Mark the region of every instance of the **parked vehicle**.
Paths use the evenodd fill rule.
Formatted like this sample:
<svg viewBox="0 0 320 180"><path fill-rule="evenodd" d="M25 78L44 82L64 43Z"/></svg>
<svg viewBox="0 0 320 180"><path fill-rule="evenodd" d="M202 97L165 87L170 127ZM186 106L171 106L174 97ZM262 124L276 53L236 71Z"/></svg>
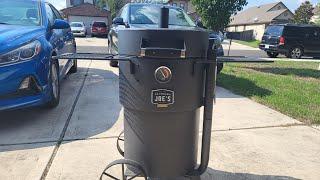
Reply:
<svg viewBox="0 0 320 180"><path fill-rule="evenodd" d="M65 53L76 53L76 44L69 25L52 5L41 0L1 0L0 3L0 95L0 110L4 110L21 108L41 105L45 105L49 107L55 107L59 104L60 98L60 81L68 72L73 73L77 71L77 61L72 60L55 60L51 57Z"/></svg>
<svg viewBox="0 0 320 180"><path fill-rule="evenodd" d="M108 34L108 29L106 23L104 22L94 21L96 22L93 22L91 29L91 35L92 37L99 36L107 36Z"/></svg>
<svg viewBox="0 0 320 180"><path fill-rule="evenodd" d="M311 25L302 25L284 24L282 25L270 25L266 30L262 39L262 41L259 47L263 50L267 52L268 56L272 58L276 58L279 54L283 54L289 58L294 58L299 59L303 56L320 57L320 27Z"/></svg>
<svg viewBox="0 0 320 180"><path fill-rule="evenodd" d="M113 20L113 24L108 37L108 45L109 53L116 54L118 53L118 46L117 42L118 32L119 29L128 28L154 28L158 27L159 18L158 14L160 9L163 5L155 4L131 3L129 3L122 8L117 17ZM167 6L169 9L169 28L174 28L179 29L181 28L192 29L203 28L197 26L192 20L184 11L183 9L176 7L171 6ZM210 32L210 38L215 39L216 44L217 48L217 56L224 56L224 52L221 43L221 39L219 33ZM117 61L111 61L109 66L115 67L119 66ZM219 64L219 73L222 69L224 64Z"/></svg>
<svg viewBox="0 0 320 180"><path fill-rule="evenodd" d="M71 29L71 30L74 36L79 36L86 37L87 33L85 25L83 22L72 22L70 23Z"/></svg>

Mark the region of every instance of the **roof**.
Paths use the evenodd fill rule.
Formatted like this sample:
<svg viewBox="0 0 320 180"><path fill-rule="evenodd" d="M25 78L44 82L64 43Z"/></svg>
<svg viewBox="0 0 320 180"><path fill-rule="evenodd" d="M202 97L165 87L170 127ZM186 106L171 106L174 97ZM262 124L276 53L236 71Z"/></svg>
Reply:
<svg viewBox="0 0 320 180"><path fill-rule="evenodd" d="M106 10L100 9L93 5L94 4L87 3L83 3L83 4L76 6L63 9L61 11L67 16L73 15L74 16L81 16L98 17L106 17L110 16L110 12Z"/></svg>
<svg viewBox="0 0 320 180"><path fill-rule="evenodd" d="M278 3L264 4L266 5L252 7L235 15L231 17L233 19L229 25L238 25L257 24L270 23L276 18L285 12L287 12L287 11L292 14L292 13L288 8L279 10L269 11L271 9L280 3L283 3L281 2L276 2Z"/></svg>

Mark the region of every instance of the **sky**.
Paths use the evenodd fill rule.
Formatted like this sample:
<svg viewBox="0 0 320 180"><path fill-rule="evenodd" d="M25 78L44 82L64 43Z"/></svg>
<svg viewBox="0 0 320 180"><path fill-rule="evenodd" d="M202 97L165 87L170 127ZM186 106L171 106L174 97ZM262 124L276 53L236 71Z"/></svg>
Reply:
<svg viewBox="0 0 320 180"><path fill-rule="evenodd" d="M282 0L282 1L288 8L294 12L294 10L296 10L302 2L306 1L304 0ZM269 3L277 2L280 0L248 0L249 4L245 7L247 8L252 6L256 6ZM49 2L53 4L56 8L61 9L65 8L66 4L66 0L46 0ZM317 4L315 3L320 2L320 0L309 0L314 4Z"/></svg>

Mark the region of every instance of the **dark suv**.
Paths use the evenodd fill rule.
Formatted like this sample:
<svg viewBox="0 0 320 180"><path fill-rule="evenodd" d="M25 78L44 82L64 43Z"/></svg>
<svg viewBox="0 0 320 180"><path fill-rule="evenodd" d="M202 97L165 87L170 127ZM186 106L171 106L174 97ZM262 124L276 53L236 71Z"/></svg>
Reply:
<svg viewBox="0 0 320 180"><path fill-rule="evenodd" d="M280 54L282 54L289 58L299 59L303 56L320 57L320 27L316 26L308 25L300 25L286 24L284 25L270 25L266 30L262 39L262 41L259 47L262 50L266 51L269 57L276 58Z"/></svg>

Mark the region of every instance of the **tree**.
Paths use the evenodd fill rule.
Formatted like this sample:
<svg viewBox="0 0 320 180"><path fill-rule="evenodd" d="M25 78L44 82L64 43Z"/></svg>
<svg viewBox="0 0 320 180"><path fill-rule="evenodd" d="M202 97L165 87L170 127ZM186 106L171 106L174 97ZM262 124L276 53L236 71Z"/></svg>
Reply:
<svg viewBox="0 0 320 180"><path fill-rule="evenodd" d="M301 5L295 12L294 18L294 22L298 24L308 24L312 23L310 21L314 14L313 12L314 8L311 2L309 1L305 1L305 2L301 4Z"/></svg>
<svg viewBox="0 0 320 180"><path fill-rule="evenodd" d="M112 18L115 18L117 14L121 9L127 2L126 0L98 0L98 1L97 5L101 8L104 8L106 5L107 4L111 12L112 16Z"/></svg>
<svg viewBox="0 0 320 180"><path fill-rule="evenodd" d="M192 2L195 7L197 12L201 17L201 19L205 26L213 30L218 31L222 31L231 21L231 16L235 14L239 11L243 10L243 7L247 5L248 4L247 0L192 0Z"/></svg>

